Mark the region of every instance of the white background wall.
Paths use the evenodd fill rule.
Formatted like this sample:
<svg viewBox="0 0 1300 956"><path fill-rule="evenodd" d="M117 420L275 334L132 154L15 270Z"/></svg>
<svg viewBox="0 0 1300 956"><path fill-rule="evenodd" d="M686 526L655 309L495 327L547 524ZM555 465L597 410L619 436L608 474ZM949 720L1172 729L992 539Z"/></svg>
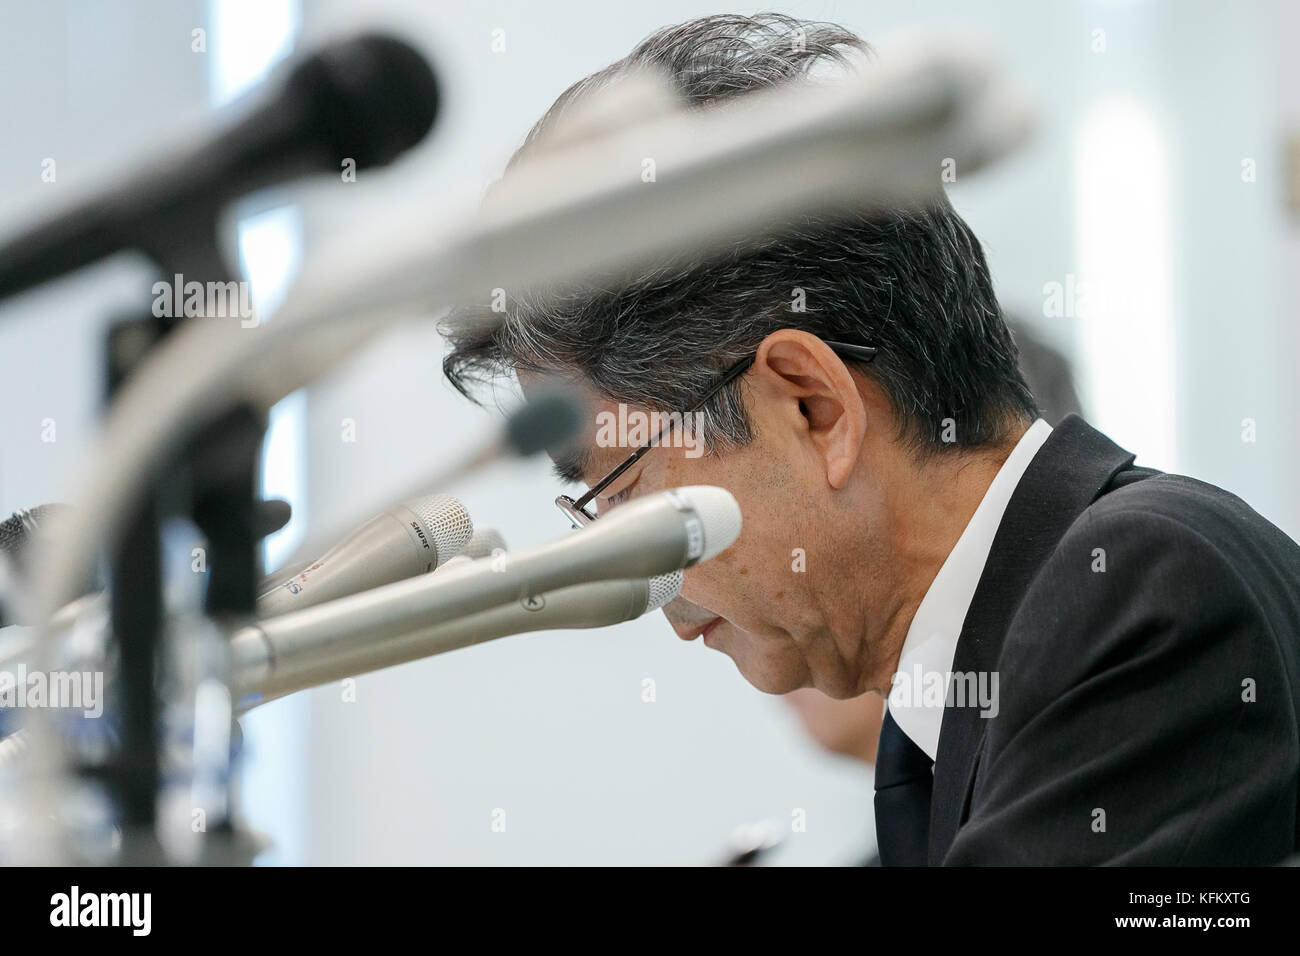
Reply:
<svg viewBox="0 0 1300 956"><path fill-rule="evenodd" d="M1298 79L1283 37L1295 35L1296 17L1283 2L923 2L793 2L779 10L844 23L889 54L890 35L903 28L963 24L992 43L1042 108L1036 142L998 168L956 184L951 196L984 241L1004 302L1074 357L1096 422L1149 463L1193 474L1230 488L1294 535L1299 534L1296 304L1286 292L1300 255L1280 201L1282 120L1296 121ZM246 802L252 820L279 840L275 863L701 863L717 859L735 825L807 811L807 833L790 833L775 859L787 863L852 862L872 844L870 774L812 750L780 700L752 691L722 655L676 640L660 617L604 631L523 636L361 678L355 703L331 687L271 704L245 722L252 762ZM363 24L389 24L428 51L445 84L445 112L435 135L403 164L350 185L323 184L284 195L302 205L305 253L402 203L426 206L432 228L454 198L474 195L495 175L530 125L569 83L621 56L655 27L723 9L703 2L409 2L360 5L333 0L304 0L300 26L308 45ZM6 138L0 156L0 229L43 202L39 159L56 155L62 183L124 149L145 151L207 101L207 65L189 51L189 32L211 18L204 5L119 0L0 6ZM387 339L306 399L303 517L318 523L366 493L377 497L444 462L492 424L440 382L441 341L412 335ZM97 389L92 332L103 318L99 298L129 295L147 273L123 261L0 309L0 512L56 498L85 460ZM479 523L499 526L515 548L563 534L548 467L538 463L496 471L456 489ZM1086 276L1083 267L1110 272L1106 311L1044 316L1044 286ZM39 422L58 417L59 442L41 443ZM1243 418L1256 419L1257 442L1241 442ZM654 678L658 701L642 703L642 679ZM356 421L357 442L341 441L342 419ZM1242 159L1256 160L1257 180L1241 181ZM505 30L506 52L490 50L495 28ZM506 832L491 831L495 809L506 811Z"/></svg>

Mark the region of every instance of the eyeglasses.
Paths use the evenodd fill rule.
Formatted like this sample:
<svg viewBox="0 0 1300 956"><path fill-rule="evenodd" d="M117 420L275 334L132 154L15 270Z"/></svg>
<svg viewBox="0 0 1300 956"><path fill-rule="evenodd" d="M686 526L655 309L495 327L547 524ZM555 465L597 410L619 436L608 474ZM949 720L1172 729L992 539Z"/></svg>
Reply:
<svg viewBox="0 0 1300 956"><path fill-rule="evenodd" d="M657 446L667 437L673 426L671 418L656 437L636 450L626 459L576 500L566 495L557 496L555 503L576 529L595 521L597 516L590 513L586 508L599 494L624 473L652 448ZM704 405L730 383L746 372L756 360L756 352L729 367L722 375L685 414L692 414L702 409ZM876 347L826 340L822 341L840 357L866 363L874 359L878 351Z"/></svg>

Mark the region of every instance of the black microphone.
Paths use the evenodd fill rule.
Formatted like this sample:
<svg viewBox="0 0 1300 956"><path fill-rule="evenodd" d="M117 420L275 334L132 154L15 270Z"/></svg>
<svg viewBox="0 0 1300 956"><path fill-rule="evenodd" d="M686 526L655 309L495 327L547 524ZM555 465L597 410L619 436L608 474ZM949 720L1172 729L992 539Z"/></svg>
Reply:
<svg viewBox="0 0 1300 956"><path fill-rule="evenodd" d="M116 177L127 182L74 207L0 246L0 300L124 249L140 249L158 258L170 240L170 231L159 227L206 221L230 201L267 186L312 173L341 172L344 159L354 159L357 170L386 164L423 139L437 115L439 95L433 72L420 54L404 42L382 35L365 35L321 49L289 70L277 93L232 126L196 146L147 166L136 175Z"/></svg>

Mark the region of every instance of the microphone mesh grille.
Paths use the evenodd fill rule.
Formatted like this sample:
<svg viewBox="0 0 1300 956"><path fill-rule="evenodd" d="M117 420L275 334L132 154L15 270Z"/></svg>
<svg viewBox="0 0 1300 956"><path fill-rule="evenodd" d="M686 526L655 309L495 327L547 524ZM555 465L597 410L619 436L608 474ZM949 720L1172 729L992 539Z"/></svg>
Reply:
<svg viewBox="0 0 1300 956"><path fill-rule="evenodd" d="M16 514L0 523L0 552L17 554L25 544L29 536L28 530L22 519L22 514Z"/></svg>
<svg viewBox="0 0 1300 956"><path fill-rule="evenodd" d="M680 592L683 581L683 573L680 569L673 572L656 576L649 579L649 596L644 614L659 609L677 597Z"/></svg>
<svg viewBox="0 0 1300 956"><path fill-rule="evenodd" d="M463 504L453 497L445 494L434 494L410 501L406 506L418 516L435 549L437 564L440 565L463 549L473 533L473 526L469 515Z"/></svg>
<svg viewBox="0 0 1300 956"><path fill-rule="evenodd" d="M26 548L29 539L47 520L71 515L74 510L71 506L56 503L37 506L31 509L21 509L0 523L0 550L21 558L20 552Z"/></svg>

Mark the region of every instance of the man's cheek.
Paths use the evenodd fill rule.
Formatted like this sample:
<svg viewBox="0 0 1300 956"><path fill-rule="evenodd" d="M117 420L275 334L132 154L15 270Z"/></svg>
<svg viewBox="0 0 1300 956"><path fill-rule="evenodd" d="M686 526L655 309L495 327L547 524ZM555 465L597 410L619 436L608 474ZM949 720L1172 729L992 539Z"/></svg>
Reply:
<svg viewBox="0 0 1300 956"><path fill-rule="evenodd" d="M739 579L734 570L719 565L719 558L705 564L685 571L681 594L687 601L725 617L729 617L734 607Z"/></svg>
<svg viewBox="0 0 1300 956"><path fill-rule="evenodd" d="M702 608L714 609L714 600L717 595L709 576L701 565L687 570L683 573L683 582L680 595L684 600Z"/></svg>

